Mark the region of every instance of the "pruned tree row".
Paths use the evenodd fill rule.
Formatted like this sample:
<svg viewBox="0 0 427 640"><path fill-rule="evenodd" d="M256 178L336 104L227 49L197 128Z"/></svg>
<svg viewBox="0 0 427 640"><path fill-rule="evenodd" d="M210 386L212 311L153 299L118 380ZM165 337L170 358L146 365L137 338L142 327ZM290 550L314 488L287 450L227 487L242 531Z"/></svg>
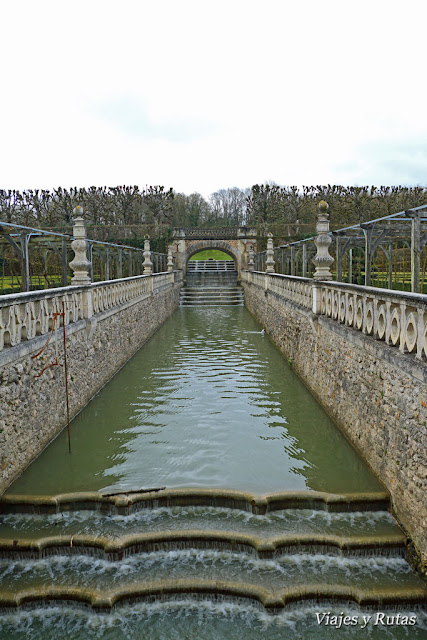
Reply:
<svg viewBox="0 0 427 640"><path fill-rule="evenodd" d="M254 185L247 200L247 223L262 228L272 224L285 224L294 223L309 224L314 222L317 204L321 200L326 200L329 205L330 218L334 228L359 224L363 222L422 205L427 203L427 188L419 186L414 187L394 186L349 186L331 185L303 186L300 190L296 186L284 187L272 184Z"/></svg>
<svg viewBox="0 0 427 640"><path fill-rule="evenodd" d="M324 185L296 187L271 184L253 185L251 189L230 188L217 190L206 200L199 192L188 195L157 185L141 189L137 186L98 187L45 190L29 190L21 191L0 189L0 219L10 223L43 228L62 228L71 226L73 210L79 203L84 207L86 220L89 225L113 227L147 225L158 235L160 229L175 227L257 226L261 232L271 225L293 224L310 225L314 223L317 204L322 198L329 203L331 221L335 228L355 224L427 203L427 188L419 186L414 187L396 186L356 186Z"/></svg>

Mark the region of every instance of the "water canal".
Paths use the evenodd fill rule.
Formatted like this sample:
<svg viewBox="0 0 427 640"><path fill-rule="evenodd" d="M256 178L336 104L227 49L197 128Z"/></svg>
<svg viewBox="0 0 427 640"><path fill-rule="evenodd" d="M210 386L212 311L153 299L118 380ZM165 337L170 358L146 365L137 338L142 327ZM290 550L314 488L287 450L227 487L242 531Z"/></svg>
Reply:
<svg viewBox="0 0 427 640"><path fill-rule="evenodd" d="M299 639L335 637L422 638L427 632L427 621L419 603L424 588L403 557L403 535L384 505L382 485L301 382L287 362L244 307L181 307L72 422L72 454L68 453L66 432L61 433L6 492L12 505L0 524L0 577L3 596L11 600L28 592L30 605L0 613L0 639L100 638L201 639ZM163 491L94 500L88 493L82 502L81 492L105 494L163 487L170 491L166 500ZM316 619L321 612L344 613L358 622L336 628ZM377 610L406 617L407 624L374 623ZM23 496L42 497L43 507L11 507ZM274 600L275 594L285 594L286 606L266 610L261 601ZM359 608L350 592L359 589L364 595L365 608ZM257 507L257 496L275 494L266 507ZM383 593L383 609L369 600ZM363 614L373 616L362 632ZM352 494L354 505L341 497ZM75 493L59 500L52 496ZM402 599L399 593L413 594Z"/></svg>

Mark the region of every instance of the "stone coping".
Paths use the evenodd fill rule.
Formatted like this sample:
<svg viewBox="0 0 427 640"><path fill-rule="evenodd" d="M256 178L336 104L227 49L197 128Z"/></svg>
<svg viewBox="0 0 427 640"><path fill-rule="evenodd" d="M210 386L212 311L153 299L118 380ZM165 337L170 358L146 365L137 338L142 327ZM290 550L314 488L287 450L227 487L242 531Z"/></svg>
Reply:
<svg viewBox="0 0 427 640"><path fill-rule="evenodd" d="M252 600L262 605L271 613L278 613L290 604L307 601L349 602L356 603L359 607L382 608L410 605L422 606L427 604L427 589L414 586L402 589L396 587L367 589L357 588L347 585L325 585L319 584L299 585L272 591L260 586L247 584L243 582L183 579L146 582L138 582L128 585L110 589L108 594L95 589L57 586L52 586L24 589L18 592L7 590L0 591L0 608L7 609L61 601L84 604L101 611L109 611L117 604L139 601L172 599L178 595L189 595L207 598L214 596Z"/></svg>
<svg viewBox="0 0 427 640"><path fill-rule="evenodd" d="M69 285L71 286L46 289L42 289L28 292L23 292L1 295L0 296L0 307L1 307L16 303L21 303L30 302L44 298L54 297L88 290L91 285L82 286L80 285Z"/></svg>
<svg viewBox="0 0 427 640"><path fill-rule="evenodd" d="M117 279L105 281L93 282L86 286L92 288L96 288L104 286L109 285L119 284L142 279L153 277L155 278L161 276L169 275L172 272L164 271L166 272L161 272L149 274L143 274L135 276L131 276L126 278Z"/></svg>
<svg viewBox="0 0 427 640"><path fill-rule="evenodd" d="M327 553L331 552L341 555L357 555L361 553L380 556L393 554L400 556L404 554L406 538L402 532L387 534L360 536L346 536L331 534L317 534L313 533L280 535L268 538L234 531L196 530L172 530L143 533L137 533L114 537L84 534L71 535L46 536L34 539L0 539L0 556L9 558L15 555L37 558L54 555L75 554L91 552L93 556L100 556L113 561L120 560L125 556L141 553L149 553L163 549L220 549L236 552L246 552L257 556L261 559L270 559L278 555L302 552L312 552Z"/></svg>
<svg viewBox="0 0 427 640"><path fill-rule="evenodd" d="M242 273L251 274L257 274L263 276L268 276L268 277L272 276L284 279L293 280L297 282L312 283L312 284L316 282L314 279L308 277L296 276L286 274L274 273L276 272L269 273L262 271L257 271L255 270L251 271L247 269L241 271ZM254 282L250 284L255 284Z"/></svg>
<svg viewBox="0 0 427 640"><path fill-rule="evenodd" d="M338 494L314 491L293 491L277 492L261 495L243 491L223 489L192 489L179 488L175 489L153 489L124 492L117 495L105 495L101 492L80 492L61 494L52 496L40 495L11 495L5 494L0 497L0 513L22 512L26 513L30 512L55 513L62 510L96 510L107 511L115 510L122 515L139 508L151 508L179 506L198 506L221 507L243 510L259 515L282 509L310 509L334 512L388 510L390 504L389 495L386 491Z"/></svg>

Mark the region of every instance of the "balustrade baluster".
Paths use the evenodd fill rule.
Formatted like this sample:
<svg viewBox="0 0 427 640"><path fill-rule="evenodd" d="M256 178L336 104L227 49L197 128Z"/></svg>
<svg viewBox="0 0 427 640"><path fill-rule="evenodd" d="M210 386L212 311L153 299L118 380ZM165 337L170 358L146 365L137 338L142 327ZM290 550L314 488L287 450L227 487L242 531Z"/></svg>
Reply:
<svg viewBox="0 0 427 640"><path fill-rule="evenodd" d="M400 332L399 349L402 353L405 351L406 333L406 303L400 303Z"/></svg>

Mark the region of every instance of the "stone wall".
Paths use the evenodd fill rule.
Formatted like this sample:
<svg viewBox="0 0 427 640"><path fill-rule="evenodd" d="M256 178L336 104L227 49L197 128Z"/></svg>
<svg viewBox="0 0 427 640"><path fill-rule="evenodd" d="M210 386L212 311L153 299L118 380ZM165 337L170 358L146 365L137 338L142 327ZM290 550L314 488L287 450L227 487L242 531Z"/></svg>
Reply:
<svg viewBox="0 0 427 640"><path fill-rule="evenodd" d="M425 362L418 360L411 353L405 353L370 336L322 315L316 315L302 304L286 299L276 291L265 288L266 277L260 275L257 283L249 282L251 276L243 280L246 305L323 406L359 451L391 494L395 514L412 541L408 547L414 563L425 573L427 566L427 545L425 533L427 529L426 489L427 471L425 457L427 446L427 368ZM304 303L303 291L298 293L300 302ZM307 281L302 279L301 287L307 288Z"/></svg>
<svg viewBox="0 0 427 640"><path fill-rule="evenodd" d="M89 318L70 317L66 323L66 339L70 412L72 417L78 413L101 387L106 383L158 328L178 306L179 290L182 283L181 274L176 272L174 284L174 274L159 274L126 279L89 287L86 291L93 294L93 309L98 312L86 314ZM24 340L0 351L0 464L1 468L0 493L10 484L59 432L66 424L65 383L63 361L63 331L62 326L40 357L32 358L46 343L48 333ZM24 296L26 307L47 299L49 293L35 292ZM80 293L78 288L69 287L61 290L51 290L57 297L62 291L62 298ZM40 377L36 377L44 367L55 361L57 347L60 366L48 367ZM15 307L9 307L8 314L20 317ZM0 303L4 305L11 296L4 296ZM19 293L15 300L24 300Z"/></svg>

